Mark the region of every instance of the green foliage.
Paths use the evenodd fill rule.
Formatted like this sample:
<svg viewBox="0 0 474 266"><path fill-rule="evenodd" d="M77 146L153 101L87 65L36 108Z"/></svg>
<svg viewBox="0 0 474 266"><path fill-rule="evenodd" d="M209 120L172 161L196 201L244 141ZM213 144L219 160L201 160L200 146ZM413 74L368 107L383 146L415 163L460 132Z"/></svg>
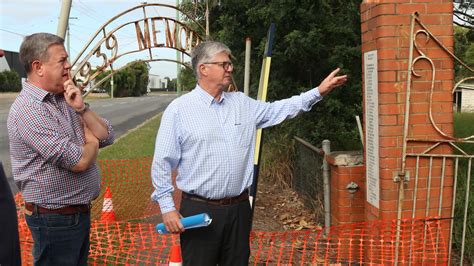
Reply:
<svg viewBox="0 0 474 266"><path fill-rule="evenodd" d="M466 64L470 67L474 69L474 29L469 29L457 26L454 26L454 52L457 57ZM458 81L469 76L473 76L474 74L455 60L455 80Z"/></svg>
<svg viewBox="0 0 474 266"><path fill-rule="evenodd" d="M264 134L263 150L261 166L261 172L262 179L271 180L275 184L281 187L289 187L292 181L293 175L293 160L294 148L292 138L282 131L279 131L270 138L268 138ZM291 145L287 145L290 140Z"/></svg>
<svg viewBox="0 0 474 266"><path fill-rule="evenodd" d="M168 77L168 88L172 89L176 91L177 87L177 80L176 78L170 79Z"/></svg>
<svg viewBox="0 0 474 266"><path fill-rule="evenodd" d="M271 23L275 23L276 27L268 91L268 102L290 97L316 87L334 68L341 67L341 74L347 74L349 79L346 85L335 90L321 102L314 105L311 111L265 131L265 139L260 173L262 177L284 186L290 185L292 177L293 142L292 137L296 135L312 143L320 143L325 139L329 139L333 150L359 150L361 146L355 116L362 114L362 76L360 20L359 8L361 0L344 1L340 0L277 0L273 1L229 0L221 0L218 5L215 1L210 1L210 28L211 38L227 44L233 53L234 68L233 75L238 88L243 88L245 52L245 40L248 36L252 40L250 82L250 96L257 97L263 53L265 49L267 31ZM196 19L205 24L204 17L198 15L204 10L205 2L197 5L182 5L183 9L196 14Z"/></svg>
<svg viewBox="0 0 474 266"><path fill-rule="evenodd" d="M110 96L111 85L110 84L110 78L109 78L104 81L104 82L99 85L99 87L105 89ZM101 73L95 78L95 82L99 82L103 80L105 77L109 75L111 71L105 71Z"/></svg>
<svg viewBox="0 0 474 266"><path fill-rule="evenodd" d="M189 91L195 88L196 82L197 82L192 69L185 67L186 68L182 68L180 72L179 79L181 83L181 87L183 91Z"/></svg>
<svg viewBox="0 0 474 266"><path fill-rule="evenodd" d="M316 86L336 67L340 67L343 73L349 75L349 82L344 86L334 91L321 102L315 105L312 111L296 118L277 127L277 131L282 130L290 136L296 134L314 143L319 143L324 139L331 139L334 149L361 149L354 115L361 115L361 66L359 1L300 1L288 0L266 1L236 1L228 0L212 7L210 20L212 37L227 44L233 52L235 59L234 78L239 88L243 88L245 38L250 37L252 41L251 76L251 95L256 95L259 83L262 55L264 51L267 31L272 22L276 24L276 29L268 93L269 101L287 98Z"/></svg>
<svg viewBox="0 0 474 266"><path fill-rule="evenodd" d="M6 70L2 72L0 72L0 92L19 92L21 89L21 79L19 75L16 71L10 70Z"/></svg>
<svg viewBox="0 0 474 266"><path fill-rule="evenodd" d="M7 82L6 76L5 76L4 72L0 72L0 92L4 92L7 91L8 87L6 84Z"/></svg>
<svg viewBox="0 0 474 266"><path fill-rule="evenodd" d="M468 204L467 225L467 230L465 240L465 258L468 258L471 262L474 261L474 197L472 193L474 190L474 177L472 176L474 172L474 165L471 166L471 177L470 184L467 184L467 174L468 164L467 159L460 159L457 180L456 199L456 203L454 217L454 225L453 242L458 251L461 249L462 237L462 229L463 221L465 217L464 212L466 204ZM454 129L455 137L467 137L474 134L474 113L454 113ZM474 154L474 144L470 143L463 143L462 145L458 144L463 150L469 154ZM465 202L466 192L468 185L470 189L470 195L469 202Z"/></svg>
<svg viewBox="0 0 474 266"><path fill-rule="evenodd" d="M143 95L147 93L147 86L149 81L148 79L149 69L147 64L143 62L139 61L129 65L129 69L132 75L132 77L135 77L135 84L134 88L131 92L131 96L139 96Z"/></svg>
<svg viewBox="0 0 474 266"><path fill-rule="evenodd" d="M149 70L148 66L145 62L141 61L134 61L125 67L114 74L114 92L113 90L114 97L135 97L143 95L147 93L147 89L148 81ZM100 87L106 89L110 96L111 91L110 78L108 78L105 82L100 85ZM105 71L98 75L96 79L97 83L105 77L110 74L110 71Z"/></svg>
<svg viewBox="0 0 474 266"><path fill-rule="evenodd" d="M176 79L171 79L168 77L163 78L166 80L167 88L167 89L176 90L176 81L173 81L175 82L172 81Z"/></svg>

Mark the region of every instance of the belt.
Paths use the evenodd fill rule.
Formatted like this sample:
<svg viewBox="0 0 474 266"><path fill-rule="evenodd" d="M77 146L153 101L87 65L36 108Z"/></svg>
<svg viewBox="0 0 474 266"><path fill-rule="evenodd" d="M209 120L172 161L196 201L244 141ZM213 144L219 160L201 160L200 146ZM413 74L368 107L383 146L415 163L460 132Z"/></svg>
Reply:
<svg viewBox="0 0 474 266"><path fill-rule="evenodd" d="M220 206L230 205L245 201L249 199L249 196L247 191L245 191L241 194L237 196L228 198L220 199L208 199L201 196L196 195L187 193L183 191L182 194L182 198L185 199L191 200L193 201L202 202L213 205L222 205Z"/></svg>
<svg viewBox="0 0 474 266"><path fill-rule="evenodd" d="M79 213L89 213L91 208L90 204L76 205L72 205L63 207L56 209L48 209L37 205L33 203L29 203L25 202L25 210L33 214L56 214L69 215Z"/></svg>

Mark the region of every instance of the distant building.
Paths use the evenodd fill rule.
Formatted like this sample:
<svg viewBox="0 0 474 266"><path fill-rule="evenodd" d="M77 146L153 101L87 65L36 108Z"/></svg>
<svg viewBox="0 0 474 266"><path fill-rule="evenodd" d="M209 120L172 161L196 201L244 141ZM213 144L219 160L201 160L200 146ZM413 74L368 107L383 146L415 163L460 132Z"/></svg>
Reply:
<svg viewBox="0 0 474 266"><path fill-rule="evenodd" d="M17 72L22 80L27 78L26 77L26 72L19 59L19 53L17 52L2 50L0 48L0 72L2 72L6 70L12 70Z"/></svg>
<svg viewBox="0 0 474 266"><path fill-rule="evenodd" d="M453 98L454 104L453 108L455 112L474 112L474 83L472 83L464 82L457 87Z"/></svg>
<svg viewBox="0 0 474 266"><path fill-rule="evenodd" d="M149 82L147 88L147 90L148 92L153 91L168 91L168 79L164 78L162 78L158 75L153 74L149 74Z"/></svg>

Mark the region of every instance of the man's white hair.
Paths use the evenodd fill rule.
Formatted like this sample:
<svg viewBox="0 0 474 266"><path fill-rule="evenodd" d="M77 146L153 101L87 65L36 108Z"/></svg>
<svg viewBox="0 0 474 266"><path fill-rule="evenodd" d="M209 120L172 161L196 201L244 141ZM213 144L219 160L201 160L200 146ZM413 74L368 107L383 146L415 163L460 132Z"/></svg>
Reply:
<svg viewBox="0 0 474 266"><path fill-rule="evenodd" d="M191 59L193 71L197 79L200 79L199 66L203 63L208 62L217 54L224 52L231 56L231 50L224 44L220 42L212 41L206 41L201 43L192 50Z"/></svg>

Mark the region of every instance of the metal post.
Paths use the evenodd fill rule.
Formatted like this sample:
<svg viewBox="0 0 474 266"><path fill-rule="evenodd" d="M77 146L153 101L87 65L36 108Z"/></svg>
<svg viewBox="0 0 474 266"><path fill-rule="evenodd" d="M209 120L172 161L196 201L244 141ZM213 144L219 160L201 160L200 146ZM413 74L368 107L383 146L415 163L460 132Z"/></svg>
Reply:
<svg viewBox="0 0 474 266"><path fill-rule="evenodd" d="M58 24L57 35L62 38L64 39L66 34L66 31L68 27L69 18L72 0L62 0L62 3L60 15Z"/></svg>
<svg viewBox="0 0 474 266"><path fill-rule="evenodd" d="M114 96L113 97L114 89L114 76L113 73L110 80L111 90L111 97L113 100Z"/></svg>
<svg viewBox="0 0 474 266"><path fill-rule="evenodd" d="M205 13L206 21L206 41L209 37L209 31L210 33L209 26L209 7L208 2L210 1L206 0L206 9Z"/></svg>
<svg viewBox="0 0 474 266"><path fill-rule="evenodd" d="M247 36L246 41L245 59L244 86L244 94L248 96L249 94L249 85L250 79L249 81L250 73L250 66L251 46L251 38Z"/></svg>
<svg viewBox="0 0 474 266"><path fill-rule="evenodd" d="M327 231L331 225L331 214L330 207L331 209L330 200L330 168L328 163L324 157L323 162L323 177L324 199L324 203L325 223L325 227ZM328 140L323 140L322 143L322 148L324 152L324 156L328 155L330 152L330 141Z"/></svg>
<svg viewBox="0 0 474 266"><path fill-rule="evenodd" d="M179 63L177 64L176 83L176 91L178 95L181 95L182 93L181 88L180 75L181 71L181 67ZM180 47L181 45L181 40L179 24L176 24L177 33L176 36L176 47L178 47L178 43ZM180 62L181 58L180 57L180 53L178 49L176 52L176 61L179 62ZM180 21L179 15L179 11L177 9L176 12L176 20L179 21ZM179 5L179 0L176 0L176 6L178 9Z"/></svg>
<svg viewBox="0 0 474 266"><path fill-rule="evenodd" d="M364 141L364 136L362 126L360 119L358 115L356 115L356 120L359 132L361 142L362 146L363 150L365 146Z"/></svg>

